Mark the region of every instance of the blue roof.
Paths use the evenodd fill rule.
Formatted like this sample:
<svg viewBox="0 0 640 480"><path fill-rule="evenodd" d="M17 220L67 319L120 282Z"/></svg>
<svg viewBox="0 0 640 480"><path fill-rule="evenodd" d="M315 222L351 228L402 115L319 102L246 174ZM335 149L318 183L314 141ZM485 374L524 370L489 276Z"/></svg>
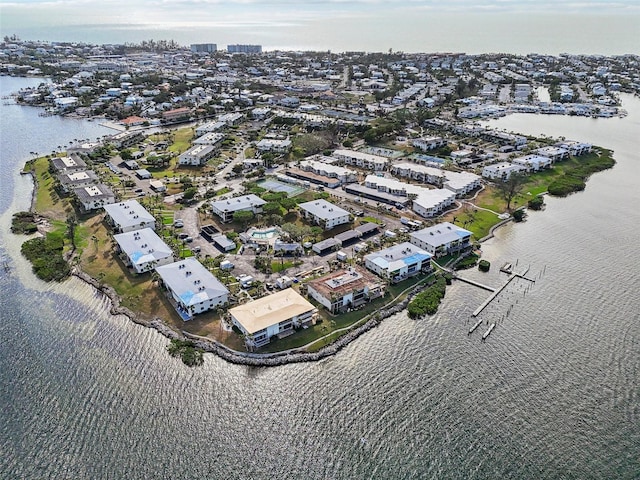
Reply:
<svg viewBox="0 0 640 480"><path fill-rule="evenodd" d="M404 263L408 265L415 264L419 262L428 261L431 257L431 255L426 253L416 253L403 259Z"/></svg>

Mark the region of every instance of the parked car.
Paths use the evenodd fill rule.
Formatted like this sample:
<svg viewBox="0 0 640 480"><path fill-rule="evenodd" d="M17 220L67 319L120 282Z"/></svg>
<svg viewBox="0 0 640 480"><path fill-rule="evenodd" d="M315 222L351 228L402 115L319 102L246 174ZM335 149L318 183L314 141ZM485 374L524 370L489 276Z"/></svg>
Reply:
<svg viewBox="0 0 640 480"><path fill-rule="evenodd" d="M188 238L190 238L188 234L183 232L182 232L177 235L177 237L178 239L185 240Z"/></svg>
<svg viewBox="0 0 640 480"><path fill-rule="evenodd" d="M176 228L180 228L184 227L184 224L182 220L175 220L173 224L174 227Z"/></svg>
<svg viewBox="0 0 640 480"><path fill-rule="evenodd" d="M193 237L189 236L188 236L184 239L186 243L189 243L193 242Z"/></svg>

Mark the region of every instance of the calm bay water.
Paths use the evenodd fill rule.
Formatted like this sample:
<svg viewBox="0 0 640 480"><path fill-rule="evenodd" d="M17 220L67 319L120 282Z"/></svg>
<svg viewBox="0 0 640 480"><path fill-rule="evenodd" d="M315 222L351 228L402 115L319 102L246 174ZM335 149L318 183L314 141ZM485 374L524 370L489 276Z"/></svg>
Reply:
<svg viewBox="0 0 640 480"><path fill-rule="evenodd" d="M634 254L640 229L639 158L635 144L640 125L640 100L625 96L628 118L603 120L519 115L498 120L499 128L537 134L561 135L613 148L618 162L615 169L592 176L584 192L562 199L548 199L546 211L531 214L525 223L499 229L496 237L483 245L484 256L493 263L489 275L470 270L465 275L497 287L507 278L497 268L507 260L528 267L536 283L514 282L480 317L499 324L484 345L479 339L486 325L469 337L470 314L486 297L488 292L460 283L451 287L438 314L428 319L412 322L403 313L389 319L335 356L322 362L265 369L234 366L208 354L203 368L189 369L165 353L166 340L155 332L109 314L105 300L75 278L57 286L38 282L18 252L21 239L8 233L11 213L29 206L30 180L16 173L30 151L49 152L50 146L108 133L94 124L38 117L36 110L2 105L0 250L11 258L12 274L0 273L0 478L40 479L257 478L364 479L465 478L638 478L640 441L640 258ZM1 78L2 95L30 81ZM31 143L50 133L54 140L35 147Z"/></svg>

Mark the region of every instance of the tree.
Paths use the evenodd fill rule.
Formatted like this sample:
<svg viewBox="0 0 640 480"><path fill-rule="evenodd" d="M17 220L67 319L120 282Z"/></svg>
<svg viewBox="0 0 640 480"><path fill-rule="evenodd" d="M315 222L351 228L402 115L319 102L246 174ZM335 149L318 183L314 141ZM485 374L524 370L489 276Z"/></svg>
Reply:
<svg viewBox="0 0 640 480"><path fill-rule="evenodd" d="M297 203L295 199L291 198L283 198L280 202L280 204L287 212L288 213L296 207Z"/></svg>
<svg viewBox="0 0 640 480"><path fill-rule="evenodd" d="M506 208L509 212L511 209L511 201L523 190L526 177L524 174L516 172L512 174L507 178L497 182L496 186L500 195L506 202Z"/></svg>
<svg viewBox="0 0 640 480"><path fill-rule="evenodd" d="M77 218L75 212L72 211L68 214L66 222L67 224L67 234L72 246L72 250L75 250L76 247L75 242L75 231L77 224Z"/></svg>
<svg viewBox="0 0 640 480"><path fill-rule="evenodd" d="M275 202L270 202L265 204L262 208L264 213L270 215L277 214L280 212L280 208L281 208L279 204Z"/></svg>
<svg viewBox="0 0 640 480"><path fill-rule="evenodd" d="M238 211L234 212L233 217L233 221L241 223L244 227L254 218L254 214L252 211L240 210L242 211Z"/></svg>

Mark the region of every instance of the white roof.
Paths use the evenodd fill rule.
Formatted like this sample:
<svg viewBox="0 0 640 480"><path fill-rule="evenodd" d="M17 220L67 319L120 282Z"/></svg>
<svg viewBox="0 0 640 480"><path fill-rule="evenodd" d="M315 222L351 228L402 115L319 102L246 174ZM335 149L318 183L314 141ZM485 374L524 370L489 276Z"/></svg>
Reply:
<svg viewBox="0 0 640 480"><path fill-rule="evenodd" d="M325 220L329 220L338 218L349 215L349 212L323 199L319 199L299 204L300 208L308 212L318 218Z"/></svg>
<svg viewBox="0 0 640 480"><path fill-rule="evenodd" d="M107 213L116 225L123 229L144 223L155 222L155 218L136 200L129 200L122 202L114 203L106 205L104 208Z"/></svg>
<svg viewBox="0 0 640 480"><path fill-rule="evenodd" d="M418 262L426 262L433 256L420 248L408 242L404 242L384 249L365 255L365 260L374 263L379 267L391 271L395 271L408 265Z"/></svg>
<svg viewBox="0 0 640 480"><path fill-rule="evenodd" d="M228 289L195 258L189 256L189 258L163 266L156 267L156 271L162 279L165 285L179 298L185 306L196 305L208 300L215 300L229 293Z"/></svg>
<svg viewBox="0 0 640 480"><path fill-rule="evenodd" d="M380 163L387 163L387 158L380 156L352 150L346 150L340 149L333 152L333 156L343 156L352 158L361 159L367 161L375 162Z"/></svg>
<svg viewBox="0 0 640 480"><path fill-rule="evenodd" d="M426 209L432 208L438 205L442 202L455 197L455 193L446 189L431 189L421 186L402 182L396 179L383 177L378 177L374 175L368 175L365 180L365 185L375 185L376 187L383 186L390 190L406 192L406 195L415 194L416 196L413 203L421 206Z"/></svg>
<svg viewBox="0 0 640 480"><path fill-rule="evenodd" d="M172 249L150 228L143 229L114 235L114 238L122 250L129 258L134 265L141 265L156 260L164 259L173 255Z"/></svg>
<svg viewBox="0 0 640 480"><path fill-rule="evenodd" d="M352 170L342 167L318 161L316 160L308 159L300 162L301 167L307 167L312 170L316 172L320 172L333 173L338 176L342 176L355 175L356 173Z"/></svg>
<svg viewBox="0 0 640 480"><path fill-rule="evenodd" d="M449 222L444 222L439 224L411 233L411 239L416 239L434 247L436 247L456 241L462 238L469 238L473 233Z"/></svg>
<svg viewBox="0 0 640 480"><path fill-rule="evenodd" d="M249 194L224 200L220 200L215 202L211 202L212 207L220 211L226 211L231 212L248 209L255 207L259 207L267 203L267 202L254 194Z"/></svg>
<svg viewBox="0 0 640 480"><path fill-rule="evenodd" d="M251 334L259 331L281 322L306 313L315 310L314 306L292 288L288 288L279 292L261 298L230 309L229 312L235 320L239 322L246 331Z"/></svg>

